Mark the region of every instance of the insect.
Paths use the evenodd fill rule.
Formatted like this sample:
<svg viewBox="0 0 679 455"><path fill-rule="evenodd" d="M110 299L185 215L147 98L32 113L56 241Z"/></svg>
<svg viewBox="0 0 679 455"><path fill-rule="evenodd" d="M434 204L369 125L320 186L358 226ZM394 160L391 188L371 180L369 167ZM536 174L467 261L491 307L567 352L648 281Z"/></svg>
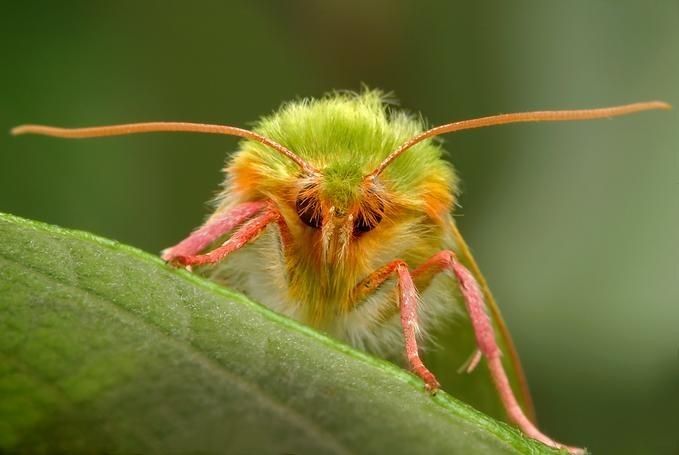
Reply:
<svg viewBox="0 0 679 455"><path fill-rule="evenodd" d="M239 136L244 139L226 167L226 180L213 214L187 238L162 253L162 257L175 266L188 267L239 290L279 312L306 323L362 349L384 356L405 351L408 364L432 393L440 387L435 375L422 363L419 346L436 323L465 311L474 330L477 347L466 369L470 372L483 358L510 421L516 424L525 434L548 445L581 454L582 450L560 444L541 432L518 402L530 402L525 384L515 395L501 356L503 346L511 367L521 380L521 368L508 333L488 287L452 217L459 181L451 165L442 158L442 147L430 139L446 133L508 123L604 118L670 106L656 101L600 109L511 113L451 123L425 130L421 121L386 105L380 92L367 90L359 94L335 93L322 98L292 102L260 121L252 131L229 126L172 122L159 122L70 129L36 125L16 126L12 134L30 133L69 138L80 138L166 131L193 132Z"/></svg>

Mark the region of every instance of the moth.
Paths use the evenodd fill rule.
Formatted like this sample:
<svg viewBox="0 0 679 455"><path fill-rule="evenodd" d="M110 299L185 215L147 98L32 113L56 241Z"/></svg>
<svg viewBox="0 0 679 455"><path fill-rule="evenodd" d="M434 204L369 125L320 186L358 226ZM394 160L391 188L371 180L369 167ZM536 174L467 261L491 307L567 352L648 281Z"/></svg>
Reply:
<svg viewBox="0 0 679 455"><path fill-rule="evenodd" d="M290 102L271 115L261 119L252 131L229 126L174 122L157 122L70 129L27 124L13 129L13 134L33 133L59 137L78 138L172 131L233 135L244 139L225 167L226 179L212 215L185 239L162 252L162 257L174 266L190 268L238 290L274 310L312 326L361 349L386 357L403 352L412 371L423 380L425 389L434 393L440 384L420 358L420 347L436 324L466 310L477 344L466 370L471 371L483 359L509 419L528 436L556 448L582 454L582 449L563 445L542 433L519 403L531 403L525 383L513 390L502 354L521 382L524 374L496 304L452 216L458 193L458 178L451 164L442 158L443 148L431 138L456 131L510 123L595 119L670 107L666 103L654 101L597 109L512 113L456 122L426 129L421 120L389 106L380 92L368 90L358 94L334 93L321 98Z"/></svg>

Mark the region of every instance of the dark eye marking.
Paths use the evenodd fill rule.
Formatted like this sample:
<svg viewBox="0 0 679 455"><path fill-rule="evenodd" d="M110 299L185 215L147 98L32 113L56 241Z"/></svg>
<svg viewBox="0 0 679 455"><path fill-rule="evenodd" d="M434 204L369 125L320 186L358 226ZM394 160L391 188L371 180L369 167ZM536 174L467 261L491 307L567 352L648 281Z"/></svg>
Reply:
<svg viewBox="0 0 679 455"><path fill-rule="evenodd" d="M364 208L357 213L354 221L353 230L354 235L357 236L368 232L374 229L382 220L384 209L382 202L378 200L377 207Z"/></svg>
<svg viewBox="0 0 679 455"><path fill-rule="evenodd" d="M322 216L318 199L313 193L313 187L310 185L306 185L299 193L296 199L296 211L301 221L312 228L319 229L322 225Z"/></svg>

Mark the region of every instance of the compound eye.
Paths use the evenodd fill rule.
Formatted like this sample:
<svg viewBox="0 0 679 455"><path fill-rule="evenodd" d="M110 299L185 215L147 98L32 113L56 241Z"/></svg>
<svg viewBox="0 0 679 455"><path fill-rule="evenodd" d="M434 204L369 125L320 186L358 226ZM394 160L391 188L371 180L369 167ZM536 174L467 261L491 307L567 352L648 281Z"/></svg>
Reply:
<svg viewBox="0 0 679 455"><path fill-rule="evenodd" d="M322 225L322 216L319 202L317 198L308 194L307 187L301 191L296 200L296 211L301 221L312 228L319 229Z"/></svg>
<svg viewBox="0 0 679 455"><path fill-rule="evenodd" d="M379 207L371 209L365 209L358 212L355 219L353 228L354 234L357 236L368 232L374 229L379 224L382 219L383 213L383 205L380 203Z"/></svg>

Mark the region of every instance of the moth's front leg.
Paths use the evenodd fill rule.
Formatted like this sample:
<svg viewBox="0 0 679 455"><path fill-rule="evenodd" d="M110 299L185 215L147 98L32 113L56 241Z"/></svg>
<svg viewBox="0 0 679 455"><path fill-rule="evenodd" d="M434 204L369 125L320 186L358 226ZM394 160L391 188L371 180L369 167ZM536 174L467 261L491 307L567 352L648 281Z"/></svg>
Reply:
<svg viewBox="0 0 679 455"><path fill-rule="evenodd" d="M252 217L235 231L222 245L215 249L204 254L177 254L183 250L177 247L171 248L171 254L162 256L174 265L181 266L196 266L217 263L233 252L239 249L249 242L253 241L263 232L266 227L272 223L284 224L280 213L273 203L265 202L256 215ZM216 235L216 239L221 235ZM216 233L217 229L213 232Z"/></svg>
<svg viewBox="0 0 679 455"><path fill-rule="evenodd" d="M395 274L397 279L399 304L401 324L404 336L406 355L412 371L422 378L428 391L435 393L440 386L438 380L426 367L420 358L417 343L417 307L419 303L419 298L411 275L407 265L403 260L398 259L391 262L372 273L354 288L353 301L358 303L377 290L382 283Z"/></svg>
<svg viewBox="0 0 679 455"><path fill-rule="evenodd" d="M267 201L252 201L238 204L231 208L225 213L213 216L205 223L194 231L185 239L176 245L166 249L162 253L162 258L167 261L172 261L174 258L182 256L194 256L220 237L224 235L245 221L250 219L265 208L267 205Z"/></svg>

